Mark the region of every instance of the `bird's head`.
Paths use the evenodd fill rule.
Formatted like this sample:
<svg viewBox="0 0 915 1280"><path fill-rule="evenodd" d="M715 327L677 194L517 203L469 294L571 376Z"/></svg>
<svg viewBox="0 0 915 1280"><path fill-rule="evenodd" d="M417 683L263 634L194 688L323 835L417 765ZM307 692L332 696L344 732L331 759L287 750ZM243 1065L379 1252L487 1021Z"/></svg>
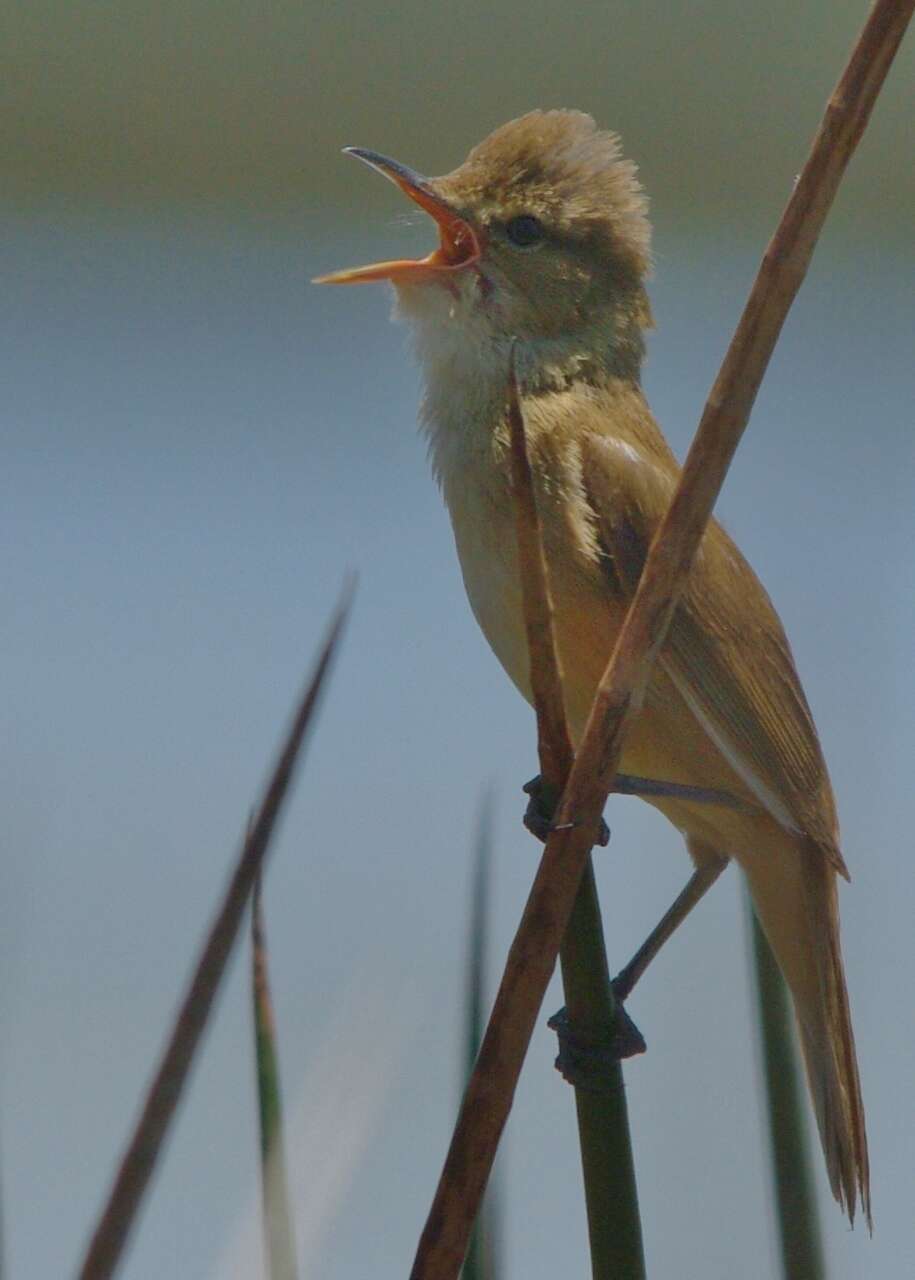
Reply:
<svg viewBox="0 0 915 1280"><path fill-rule="evenodd" d="M617 135L598 130L592 118L578 111L534 111L499 128L471 151L464 163L445 177L428 179L377 153L354 148L349 151L386 176L437 222L440 245L425 258L384 262L320 277L319 282L339 284L389 280L397 290L401 312L418 325L444 323L482 339L554 340L596 330L609 343L651 323L644 285L650 262L650 230L644 197L633 164L621 156Z"/></svg>

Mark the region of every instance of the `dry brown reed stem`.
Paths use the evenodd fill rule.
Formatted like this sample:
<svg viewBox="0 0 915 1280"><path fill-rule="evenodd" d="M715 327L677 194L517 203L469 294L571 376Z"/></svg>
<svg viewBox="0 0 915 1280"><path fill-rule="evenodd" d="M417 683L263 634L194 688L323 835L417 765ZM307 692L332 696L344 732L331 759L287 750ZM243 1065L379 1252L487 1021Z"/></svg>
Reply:
<svg viewBox="0 0 915 1280"><path fill-rule="evenodd" d="M529 655L529 675L538 727L538 748L542 780L560 795L572 766L574 753L565 713L560 669L555 643L553 616L546 563L541 540L540 525L514 369L513 352L509 373L508 411L515 525L523 608Z"/></svg>
<svg viewBox="0 0 915 1280"><path fill-rule="evenodd" d="M81 1280L102 1280L114 1274L176 1109L236 937L256 877L265 860L273 831L342 633L352 600L353 584L349 582L332 619L311 678L299 704L264 797L250 827L221 904L211 926L128 1147L78 1273Z"/></svg>
<svg viewBox="0 0 915 1280"><path fill-rule="evenodd" d="M612 785L628 720L640 704L654 660L748 417L783 323L804 276L817 239L849 159L857 145L912 14L915 0L877 0L825 111L805 165L766 253L720 372L714 384L672 502L651 547L638 588L597 693L557 817L557 829L550 835L519 925L413 1265L411 1280L451 1280L459 1274L469 1234L510 1108L536 1018L553 970L604 804Z"/></svg>

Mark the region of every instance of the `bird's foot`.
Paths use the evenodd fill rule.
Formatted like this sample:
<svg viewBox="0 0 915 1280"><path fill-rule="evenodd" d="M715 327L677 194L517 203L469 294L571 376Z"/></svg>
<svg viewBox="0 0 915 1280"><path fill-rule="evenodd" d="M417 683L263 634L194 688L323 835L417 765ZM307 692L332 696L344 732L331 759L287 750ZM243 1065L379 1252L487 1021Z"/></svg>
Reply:
<svg viewBox="0 0 915 1280"><path fill-rule="evenodd" d="M616 1082L610 1070L616 1063L646 1051L645 1040L621 1003L617 1002L614 1023L597 1037L586 1041L572 1033L567 1011L564 1007L550 1018L547 1025L556 1032L559 1045L555 1066L565 1080L576 1088L591 1092L602 1092L616 1088Z"/></svg>
<svg viewBox="0 0 915 1280"><path fill-rule="evenodd" d="M554 821L555 812L559 797L554 788L545 783L542 776L538 775L523 786L522 791L530 797L523 819L524 826L537 838L544 843L552 831L572 828L574 823L557 826ZM595 844L603 847L609 843L611 833L605 822L601 818Z"/></svg>

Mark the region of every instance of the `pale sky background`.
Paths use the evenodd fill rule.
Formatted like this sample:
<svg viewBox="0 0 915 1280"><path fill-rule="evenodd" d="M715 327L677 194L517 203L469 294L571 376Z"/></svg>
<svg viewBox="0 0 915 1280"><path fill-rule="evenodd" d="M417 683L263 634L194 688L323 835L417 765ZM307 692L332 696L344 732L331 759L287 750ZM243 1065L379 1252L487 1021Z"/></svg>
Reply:
<svg viewBox="0 0 915 1280"><path fill-rule="evenodd" d="M9 1279L72 1275L244 826L346 570L361 575L352 623L268 873L266 896L303 1274L333 1280L406 1275L445 1151L457 1100L463 946L476 809L484 785L496 789L494 964L502 965L538 855L520 825L521 785L535 770L534 720L489 653L466 606L447 519L413 425L419 386L403 331L389 325L386 289L320 291L307 283L319 270L428 249L433 239L392 188L338 153L345 143L374 147L434 173L450 169L488 129L531 106L578 105L620 130L649 187L656 227L655 316L644 382L657 417L682 455L771 229L865 10L857 4L507 5L372 6L98 5L88 9L35 0L6 10L0 47L0 277L0 513L3 659L0 1130L4 1239ZM773 594L791 637L833 774L853 883L841 892L846 957L870 1131L875 1234L846 1229L817 1164L831 1277L841 1280L900 1275L912 1256L915 1143L910 771L915 752L915 484L912 201L915 62L910 38L877 111L775 358L718 509ZM650 1051L626 1069L650 1275L769 1280L777 1271L737 872L731 871L658 962L630 1003ZM237 957L122 1273L131 1280L258 1276L256 1131L246 969ZM572 1096L552 1068L555 1041L543 1024L562 999L554 983L524 1070L502 1157L507 1277L586 1276L588 1263ZM614 841L597 859L611 967L618 968L680 887L690 868L676 833L639 801L616 799L607 810Z"/></svg>

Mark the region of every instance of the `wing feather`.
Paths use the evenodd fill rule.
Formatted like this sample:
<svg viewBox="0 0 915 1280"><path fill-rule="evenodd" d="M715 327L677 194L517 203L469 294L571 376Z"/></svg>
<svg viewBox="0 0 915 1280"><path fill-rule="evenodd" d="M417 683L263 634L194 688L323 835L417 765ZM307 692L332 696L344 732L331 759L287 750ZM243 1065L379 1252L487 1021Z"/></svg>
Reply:
<svg viewBox="0 0 915 1280"><path fill-rule="evenodd" d="M757 799L780 825L813 838L839 872L848 876L839 850L837 821L829 779L814 723L781 622L758 578L720 524L710 522L659 659L694 716ZM629 596L634 592L653 533L670 504L677 478L677 464L664 448L642 449L628 440L597 433L586 437L582 452L582 477L612 584Z"/></svg>

